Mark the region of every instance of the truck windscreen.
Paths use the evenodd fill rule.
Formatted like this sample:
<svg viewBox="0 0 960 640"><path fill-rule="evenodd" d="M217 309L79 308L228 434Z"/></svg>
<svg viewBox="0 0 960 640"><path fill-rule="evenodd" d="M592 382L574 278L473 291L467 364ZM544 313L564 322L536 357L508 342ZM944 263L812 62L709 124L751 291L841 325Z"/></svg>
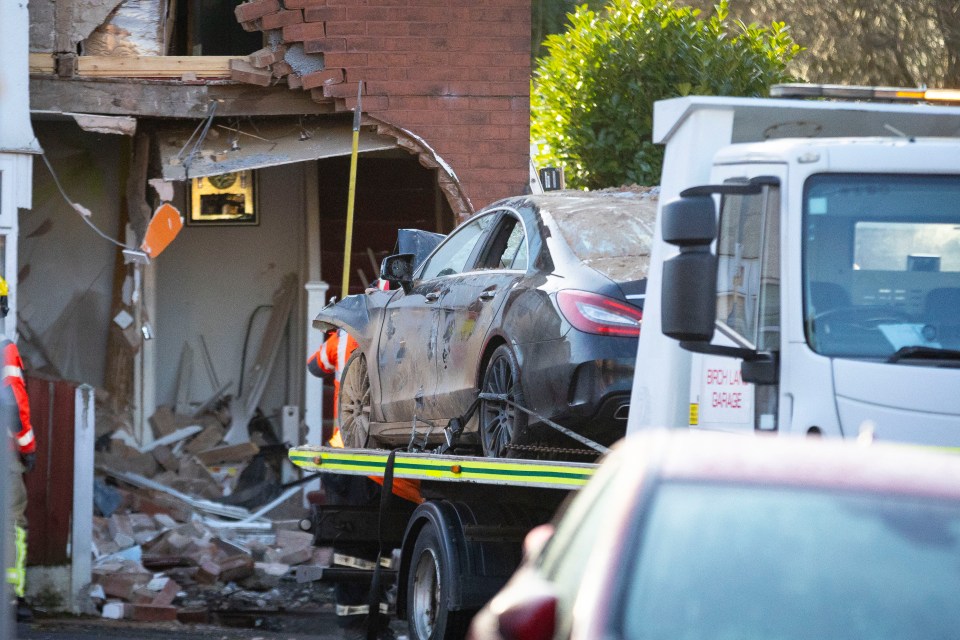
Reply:
<svg viewBox="0 0 960 640"><path fill-rule="evenodd" d="M804 189L804 232L802 242L804 314L807 341L813 350L827 356L889 359L894 353L913 347L922 347L927 353L942 349L946 353L960 349L960 176L837 174L820 174L809 177Z"/></svg>

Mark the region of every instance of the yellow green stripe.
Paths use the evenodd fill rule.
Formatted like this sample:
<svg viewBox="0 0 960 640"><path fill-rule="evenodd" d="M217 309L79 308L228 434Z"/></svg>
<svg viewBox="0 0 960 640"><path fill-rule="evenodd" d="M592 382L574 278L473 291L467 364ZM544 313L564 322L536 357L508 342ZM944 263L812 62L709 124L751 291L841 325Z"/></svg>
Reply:
<svg viewBox="0 0 960 640"><path fill-rule="evenodd" d="M399 478L430 480L457 480L476 483L503 484L563 488L575 488L583 485L593 473L596 465L577 463L545 463L538 461L509 461L485 458L448 456L440 458L430 454L410 454L398 453L395 458L394 475ZM290 450L288 456L293 463L302 468L313 471L344 473L354 475L383 475L388 455L359 450L346 450L323 448L295 448Z"/></svg>

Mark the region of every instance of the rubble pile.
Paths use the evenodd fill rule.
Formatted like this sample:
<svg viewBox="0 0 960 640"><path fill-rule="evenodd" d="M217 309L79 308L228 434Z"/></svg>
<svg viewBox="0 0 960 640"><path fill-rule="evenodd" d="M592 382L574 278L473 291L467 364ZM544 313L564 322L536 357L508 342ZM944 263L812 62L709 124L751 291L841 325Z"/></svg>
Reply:
<svg viewBox="0 0 960 640"><path fill-rule="evenodd" d="M183 416L164 406L150 419L154 438L148 446L139 446L127 430L117 429L98 438L94 499L93 564L88 613L108 618L153 621L207 622L221 612L252 611L266 612L316 608L329 601L328 586L313 582L331 562L331 549L314 547L312 535L299 529L298 520L307 514L300 502L299 486L283 487L280 465L286 462L285 447L270 442L270 435L251 430L251 441L228 445L223 440L229 419L221 406L197 416ZM271 519L286 508L295 519Z"/></svg>

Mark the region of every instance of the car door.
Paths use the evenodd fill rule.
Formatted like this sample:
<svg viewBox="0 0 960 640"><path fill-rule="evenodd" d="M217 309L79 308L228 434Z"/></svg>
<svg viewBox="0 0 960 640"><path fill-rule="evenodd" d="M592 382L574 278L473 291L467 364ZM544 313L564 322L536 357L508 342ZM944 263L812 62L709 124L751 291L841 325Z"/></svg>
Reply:
<svg viewBox="0 0 960 640"><path fill-rule="evenodd" d="M414 416L426 419L446 417L437 406L439 301L451 278L473 264L473 256L482 244L492 222L491 216L481 216L464 224L449 235L422 264L409 291L400 291L391 301L386 309L377 351L377 364L380 375L381 395L381 407L385 422L400 422L412 420Z"/></svg>
<svg viewBox="0 0 960 640"><path fill-rule="evenodd" d="M439 372L436 396L442 410L449 416L459 415L466 410L476 397L478 371L485 343L500 309L515 286L527 273L530 252L526 228L518 212L511 209L500 211L483 247L477 252L471 268L454 277L444 291L440 304L439 344L437 353Z"/></svg>

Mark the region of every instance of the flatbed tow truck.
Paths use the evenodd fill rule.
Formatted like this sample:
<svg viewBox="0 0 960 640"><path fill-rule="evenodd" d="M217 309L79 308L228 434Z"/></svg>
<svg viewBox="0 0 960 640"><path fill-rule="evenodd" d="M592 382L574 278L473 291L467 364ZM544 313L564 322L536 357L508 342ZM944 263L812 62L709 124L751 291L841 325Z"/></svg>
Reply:
<svg viewBox="0 0 960 640"><path fill-rule="evenodd" d="M288 458L303 471L384 478L379 507L315 506L310 523L316 545L329 545L341 540L376 542L380 550L378 565L353 558L334 557L334 567L322 577L334 581L360 580L373 583L372 594L382 593L383 581L396 581L396 608L375 597L371 600L382 614L408 621L410 640L433 640L462 637L471 616L500 589L522 560L522 541L530 530L550 519L568 495L588 482L598 464L594 463L472 457L454 454L301 446L289 449ZM418 505L391 494L393 479L419 480L423 501Z"/></svg>

